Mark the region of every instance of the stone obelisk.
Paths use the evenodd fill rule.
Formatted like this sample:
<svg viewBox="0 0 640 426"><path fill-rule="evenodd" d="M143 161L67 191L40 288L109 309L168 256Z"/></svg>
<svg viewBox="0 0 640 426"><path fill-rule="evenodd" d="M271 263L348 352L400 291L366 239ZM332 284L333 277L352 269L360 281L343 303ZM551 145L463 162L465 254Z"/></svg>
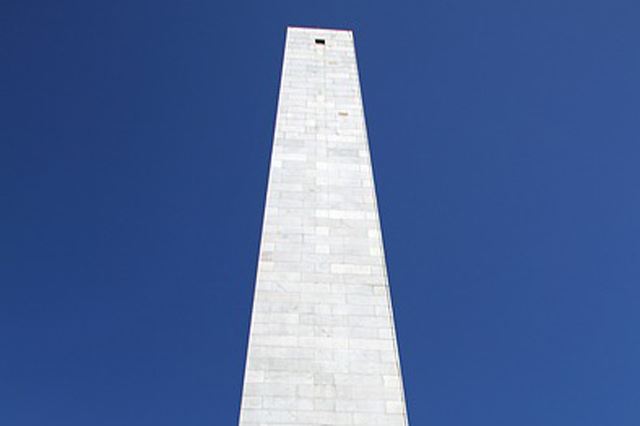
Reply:
<svg viewBox="0 0 640 426"><path fill-rule="evenodd" d="M364 425L407 426L408 422L379 220L352 31L305 28L288 28L286 40L255 291L239 424L243 426Z"/></svg>

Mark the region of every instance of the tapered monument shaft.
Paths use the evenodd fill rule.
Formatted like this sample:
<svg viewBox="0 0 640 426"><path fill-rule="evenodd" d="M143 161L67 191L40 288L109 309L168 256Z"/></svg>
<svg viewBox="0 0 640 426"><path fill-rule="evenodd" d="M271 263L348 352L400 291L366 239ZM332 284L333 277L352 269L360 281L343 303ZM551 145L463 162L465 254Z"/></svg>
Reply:
<svg viewBox="0 0 640 426"><path fill-rule="evenodd" d="M408 424L368 144L352 33L348 31L289 27L287 34L250 332L240 418L240 426L311 425L367 425L404 426Z"/></svg>

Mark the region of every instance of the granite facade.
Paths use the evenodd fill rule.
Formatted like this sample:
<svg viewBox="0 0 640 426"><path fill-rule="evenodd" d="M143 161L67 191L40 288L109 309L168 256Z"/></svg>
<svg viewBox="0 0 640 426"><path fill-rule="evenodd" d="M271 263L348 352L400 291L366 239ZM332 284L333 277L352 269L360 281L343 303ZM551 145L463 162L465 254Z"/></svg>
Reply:
<svg viewBox="0 0 640 426"><path fill-rule="evenodd" d="M369 425L404 426L408 425L382 241L353 38L351 31L299 28L289 28L287 33L261 243L239 425L244 426Z"/></svg>

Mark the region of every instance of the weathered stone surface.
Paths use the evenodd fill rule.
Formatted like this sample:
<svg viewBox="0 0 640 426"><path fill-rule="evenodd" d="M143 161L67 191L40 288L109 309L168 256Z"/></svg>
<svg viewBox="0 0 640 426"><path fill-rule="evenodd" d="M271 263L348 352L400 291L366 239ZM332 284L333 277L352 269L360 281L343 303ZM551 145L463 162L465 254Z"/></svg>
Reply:
<svg viewBox="0 0 640 426"><path fill-rule="evenodd" d="M367 425L404 426L408 425L370 157L352 33L348 31L301 28L288 28L255 292L240 418L240 426L325 425Z"/></svg>

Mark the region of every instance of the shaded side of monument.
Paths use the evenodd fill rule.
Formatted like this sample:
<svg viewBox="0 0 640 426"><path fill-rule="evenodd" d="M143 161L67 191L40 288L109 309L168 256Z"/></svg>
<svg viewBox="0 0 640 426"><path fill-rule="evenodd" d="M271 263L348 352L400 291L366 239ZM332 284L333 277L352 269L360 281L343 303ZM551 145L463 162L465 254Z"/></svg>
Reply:
<svg viewBox="0 0 640 426"><path fill-rule="evenodd" d="M352 32L348 31L290 27L287 33L250 331L239 424L243 426L299 425L367 425L404 426L408 424L390 295Z"/></svg>

